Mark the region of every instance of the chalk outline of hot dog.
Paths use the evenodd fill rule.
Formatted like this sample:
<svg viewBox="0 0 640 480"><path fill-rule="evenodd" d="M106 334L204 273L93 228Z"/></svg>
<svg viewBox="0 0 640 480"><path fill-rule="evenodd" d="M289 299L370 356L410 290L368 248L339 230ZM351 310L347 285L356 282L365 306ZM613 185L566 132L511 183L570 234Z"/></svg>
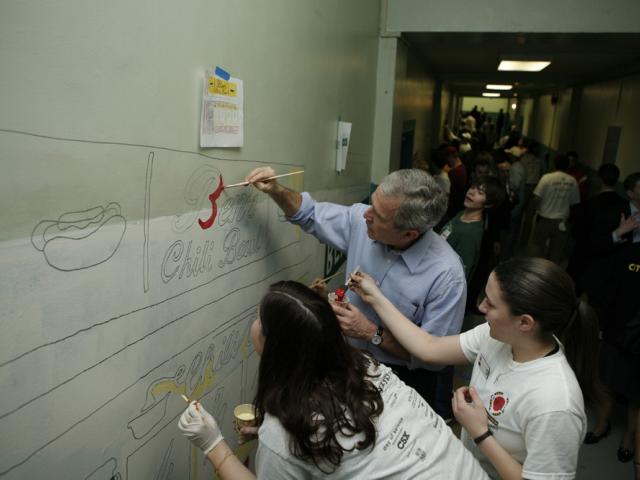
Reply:
<svg viewBox="0 0 640 480"><path fill-rule="evenodd" d="M116 202L110 202L106 207L98 206L84 210L63 213L57 220L43 220L34 227L31 237L32 245L44 255L46 261L51 267L61 271L72 271L86 269L103 263L111 258L117 250L126 230L126 220L121 214L121 206Z"/></svg>

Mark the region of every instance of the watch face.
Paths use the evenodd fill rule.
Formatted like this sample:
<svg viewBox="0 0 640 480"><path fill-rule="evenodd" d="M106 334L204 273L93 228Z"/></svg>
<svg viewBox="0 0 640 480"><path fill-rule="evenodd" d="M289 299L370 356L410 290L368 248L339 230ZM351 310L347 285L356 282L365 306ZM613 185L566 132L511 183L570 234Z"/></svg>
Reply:
<svg viewBox="0 0 640 480"><path fill-rule="evenodd" d="M380 345L382 342L382 338L380 335L376 334L371 339L371 343L374 345Z"/></svg>

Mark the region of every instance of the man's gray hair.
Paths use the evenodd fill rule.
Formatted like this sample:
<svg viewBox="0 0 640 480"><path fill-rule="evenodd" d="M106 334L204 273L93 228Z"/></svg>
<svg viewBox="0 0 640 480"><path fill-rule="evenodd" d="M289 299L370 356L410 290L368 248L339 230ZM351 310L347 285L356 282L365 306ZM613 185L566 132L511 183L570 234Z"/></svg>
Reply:
<svg viewBox="0 0 640 480"><path fill-rule="evenodd" d="M422 234L437 224L446 212L448 203L448 196L433 177L423 170L417 169L402 169L385 176L379 185L380 189L385 196L398 197L403 197L403 201L396 212L394 220L395 227L401 230L417 230Z"/></svg>

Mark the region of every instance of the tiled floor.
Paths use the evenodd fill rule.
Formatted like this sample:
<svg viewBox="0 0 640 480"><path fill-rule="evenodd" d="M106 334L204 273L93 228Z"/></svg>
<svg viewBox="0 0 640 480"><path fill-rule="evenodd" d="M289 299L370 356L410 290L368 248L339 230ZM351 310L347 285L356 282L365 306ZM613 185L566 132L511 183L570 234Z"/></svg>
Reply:
<svg viewBox="0 0 640 480"><path fill-rule="evenodd" d="M617 405L612 420L612 430L610 434L598 443L593 445L583 445L580 452L577 480L633 480L634 476L633 467L633 462L626 463L622 463L617 460L616 453L622 438L623 433L625 429L626 415L625 413L626 409L623 405Z"/></svg>

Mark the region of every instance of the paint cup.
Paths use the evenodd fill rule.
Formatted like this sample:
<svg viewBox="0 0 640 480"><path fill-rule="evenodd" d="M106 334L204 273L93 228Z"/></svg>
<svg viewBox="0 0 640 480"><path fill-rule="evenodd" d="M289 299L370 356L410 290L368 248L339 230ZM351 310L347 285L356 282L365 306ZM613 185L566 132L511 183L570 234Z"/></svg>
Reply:
<svg viewBox="0 0 640 480"><path fill-rule="evenodd" d="M334 303L345 308L348 303L350 303L348 297L345 295L342 300L338 300L338 295L334 292L330 292L327 297L328 302L330 303Z"/></svg>
<svg viewBox="0 0 640 480"><path fill-rule="evenodd" d="M242 427L256 427L256 414L254 404L240 404L234 408L234 423L239 434ZM238 441L241 444L251 440L255 436L249 436L241 434L240 433Z"/></svg>

